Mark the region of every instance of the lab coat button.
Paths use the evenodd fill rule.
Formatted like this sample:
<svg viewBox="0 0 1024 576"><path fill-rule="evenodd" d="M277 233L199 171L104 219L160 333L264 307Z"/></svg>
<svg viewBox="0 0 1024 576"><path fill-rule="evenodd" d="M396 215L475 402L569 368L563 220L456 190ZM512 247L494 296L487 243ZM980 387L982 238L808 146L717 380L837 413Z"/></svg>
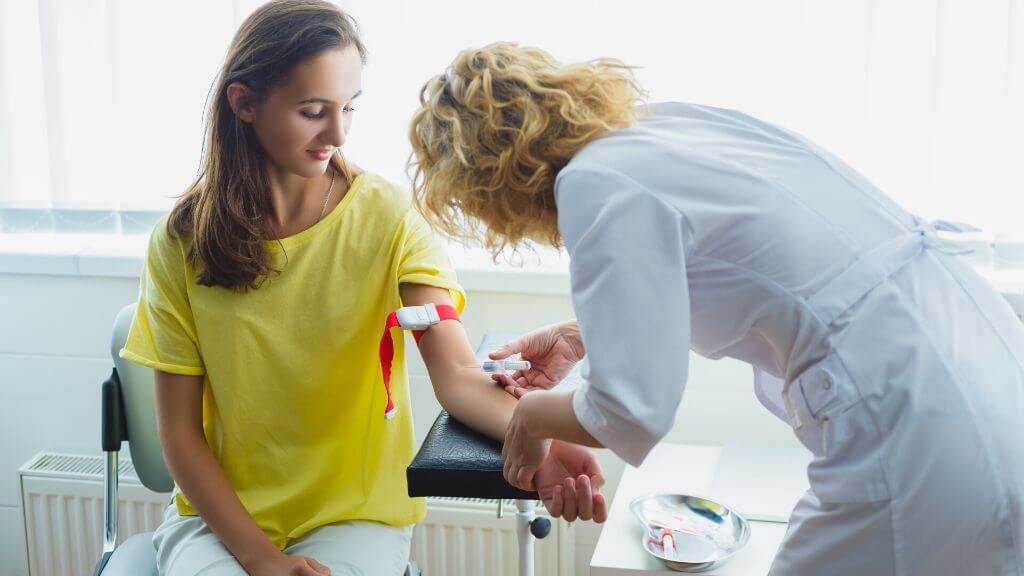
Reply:
<svg viewBox="0 0 1024 576"><path fill-rule="evenodd" d="M824 377L823 388L826 390L830 390L832 387L833 382L831 376L827 375Z"/></svg>

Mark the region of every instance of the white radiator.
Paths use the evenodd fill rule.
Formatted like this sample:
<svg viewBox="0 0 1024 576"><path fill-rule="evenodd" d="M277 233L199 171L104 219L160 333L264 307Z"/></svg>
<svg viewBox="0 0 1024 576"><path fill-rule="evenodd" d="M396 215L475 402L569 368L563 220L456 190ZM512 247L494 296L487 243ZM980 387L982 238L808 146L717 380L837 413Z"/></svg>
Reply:
<svg viewBox="0 0 1024 576"><path fill-rule="evenodd" d="M57 454L42 452L32 458L18 470L29 559L29 576L91 576L102 547L103 484L103 456ZM517 572L518 552L515 533L515 508L507 502L503 519L496 518L496 505L493 501L470 499L429 498L427 518L413 530L412 557L426 576L514 576ZM119 542L138 532L153 531L158 525L171 495L152 492L140 484L129 459L121 457L119 486ZM573 573L573 530L561 521L552 523L551 534L535 543L536 575L569 576Z"/></svg>
<svg viewBox="0 0 1024 576"><path fill-rule="evenodd" d="M518 551L516 535L516 510L512 501L505 501L503 519L496 518L497 506L495 501L487 500L444 498L427 498L427 518L414 529L411 556L426 576L515 576L518 572ZM535 541L535 575L540 576L572 576L574 572L574 530L563 521L552 521L551 531L545 539Z"/></svg>

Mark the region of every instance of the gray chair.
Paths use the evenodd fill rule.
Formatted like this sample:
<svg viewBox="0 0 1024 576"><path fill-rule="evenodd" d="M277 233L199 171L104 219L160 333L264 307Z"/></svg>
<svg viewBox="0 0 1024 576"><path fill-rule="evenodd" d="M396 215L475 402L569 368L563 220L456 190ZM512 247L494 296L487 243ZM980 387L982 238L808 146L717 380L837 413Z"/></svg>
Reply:
<svg viewBox="0 0 1024 576"><path fill-rule="evenodd" d="M155 552L152 542L152 533L137 533L121 543L117 543L118 493L118 456L122 441L127 441L134 466L141 483L153 491L167 493L173 491L174 483L167 471L157 433L154 403L154 380L152 370L120 359L118 353L125 343L134 314L135 304L123 307L115 320L111 342L111 353L115 366L110 377L102 384L102 448L105 454L104 483L104 537L103 552L94 572L94 576L120 576L124 575L157 576Z"/></svg>
<svg viewBox="0 0 1024 576"><path fill-rule="evenodd" d="M156 492L171 493L175 484L167 470L157 432L154 396L154 377L151 369L123 360L118 355L126 340L137 304L131 304L122 309L115 320L111 342L111 353L115 366L110 377L102 384L102 448L105 454L104 483L104 541L102 555L94 571L94 576L158 576L151 532L136 534L121 543L117 543L118 493L118 455L122 442L128 441L132 461L140 481L148 488ZM406 576L421 575L415 564L410 562L405 572Z"/></svg>

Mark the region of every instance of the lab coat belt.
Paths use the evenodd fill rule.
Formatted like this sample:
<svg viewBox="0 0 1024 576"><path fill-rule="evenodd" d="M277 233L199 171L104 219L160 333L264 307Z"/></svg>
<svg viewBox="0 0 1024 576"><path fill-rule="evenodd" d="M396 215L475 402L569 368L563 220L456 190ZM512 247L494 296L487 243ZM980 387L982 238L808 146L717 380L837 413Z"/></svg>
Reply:
<svg viewBox="0 0 1024 576"><path fill-rule="evenodd" d="M959 233L979 230L968 225L941 220L929 222L915 217L916 226L864 254L823 288L808 299L807 303L826 325L830 325L845 311L886 279L911 261L926 249L933 249L946 254L966 254L973 250L940 237L936 234L938 230Z"/></svg>

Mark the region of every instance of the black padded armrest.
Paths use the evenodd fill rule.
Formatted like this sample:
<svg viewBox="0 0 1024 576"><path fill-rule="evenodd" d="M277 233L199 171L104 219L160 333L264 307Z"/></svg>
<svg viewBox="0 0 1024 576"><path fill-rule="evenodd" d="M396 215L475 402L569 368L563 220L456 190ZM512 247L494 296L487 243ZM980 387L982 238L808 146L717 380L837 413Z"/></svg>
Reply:
<svg viewBox="0 0 1024 576"><path fill-rule="evenodd" d="M510 485L504 480L500 443L463 425L443 410L435 421L413 461L407 469L408 492L411 497L438 496L480 498L489 499L538 499L536 492L523 491ZM486 335L477 350L478 357L485 359L487 352L516 336L512 334L499 333Z"/></svg>
<svg viewBox="0 0 1024 576"><path fill-rule="evenodd" d="M494 499L539 499L536 493L521 490L510 485L504 480L501 456L501 444L463 425L443 410L434 423L407 472L409 495L413 497L432 496L464 497Z"/></svg>

